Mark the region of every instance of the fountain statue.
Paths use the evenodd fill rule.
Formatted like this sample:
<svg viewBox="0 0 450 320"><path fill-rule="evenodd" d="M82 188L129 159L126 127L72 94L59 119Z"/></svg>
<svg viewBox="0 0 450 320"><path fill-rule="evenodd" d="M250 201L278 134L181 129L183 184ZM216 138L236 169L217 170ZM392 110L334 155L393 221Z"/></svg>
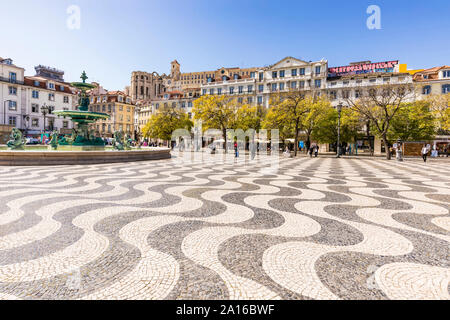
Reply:
<svg viewBox="0 0 450 320"><path fill-rule="evenodd" d="M111 118L107 113L89 112L90 99L87 90L95 88L95 86L86 82L87 77L84 71L81 76L82 82L70 83L74 87L80 90L77 110L70 110L54 111L53 113L60 117L69 118L73 121L74 125L70 136L59 135L57 131L52 131L48 149L24 146L26 142L20 129L13 128L7 146L9 150L0 150L0 165L14 166L67 165L77 165L142 161L167 159L171 159L170 148L154 148L136 149L132 147L132 140L129 134L125 134L122 130L114 132L113 148L108 150L103 139L95 134L90 125L99 120L105 120Z"/></svg>
<svg viewBox="0 0 450 320"><path fill-rule="evenodd" d="M95 86L86 82L87 76L84 70L80 78L84 81L71 83L72 86L80 90L79 97L79 105L77 110L70 110L56 111L53 113L64 118L69 117L73 122L77 124L77 131L73 130L72 139L68 140L65 139L58 142L58 146L63 146L63 149L74 150L104 150L105 142L100 137L96 137L89 131L89 124L94 123L99 120L105 120L110 118L109 114L93 112L89 111L90 98L86 91L95 88Z"/></svg>
<svg viewBox="0 0 450 320"><path fill-rule="evenodd" d="M112 144L113 148L120 151L125 150L124 146L123 137L123 132L121 131L115 131L114 134L114 138Z"/></svg>
<svg viewBox="0 0 450 320"><path fill-rule="evenodd" d="M49 144L52 150L56 150L58 147L58 133L57 131L53 131L52 135L50 136L52 137L50 142Z"/></svg>
<svg viewBox="0 0 450 320"><path fill-rule="evenodd" d="M22 132L18 129L13 127L10 137L12 139L7 142L7 147L11 150L22 150L24 149L25 141L24 136L23 138Z"/></svg>

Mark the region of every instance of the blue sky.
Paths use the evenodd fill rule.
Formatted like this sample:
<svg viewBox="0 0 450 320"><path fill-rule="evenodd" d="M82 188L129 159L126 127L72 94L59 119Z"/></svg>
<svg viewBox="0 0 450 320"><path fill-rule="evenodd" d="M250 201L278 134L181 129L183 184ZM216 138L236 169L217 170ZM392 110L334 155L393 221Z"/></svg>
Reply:
<svg viewBox="0 0 450 320"><path fill-rule="evenodd" d="M269 65L287 56L292 56L306 60L319 60L326 57L330 66L345 65L352 61L370 60L374 62L398 59L412 69L438 66L450 63L450 44L448 36L450 28L450 0L369 0L322 1L284 0L127 0L48 0L44 1L28 0L0 1L2 10L0 48L0 56L13 58L15 64L25 67L27 75L34 75L34 66L40 64L48 65L64 70L66 81L76 81L84 68L92 81L97 81L110 90L121 90L129 84L131 72L135 70L163 73L169 73L169 63L176 58L181 64L182 72L213 70L222 67L248 67ZM381 30L370 30L366 27L367 7L373 4L381 8ZM81 10L81 29L71 30L65 26L69 15L66 11L70 5L78 5Z"/></svg>

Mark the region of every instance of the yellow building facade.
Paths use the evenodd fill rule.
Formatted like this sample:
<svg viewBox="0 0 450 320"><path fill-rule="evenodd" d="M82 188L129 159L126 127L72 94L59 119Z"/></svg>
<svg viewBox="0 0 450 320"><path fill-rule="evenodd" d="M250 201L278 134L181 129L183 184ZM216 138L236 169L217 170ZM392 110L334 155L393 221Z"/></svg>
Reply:
<svg viewBox="0 0 450 320"><path fill-rule="evenodd" d="M89 110L93 112L107 113L111 117L107 120L103 120L96 122L92 129L94 129L99 136L109 138L113 137L114 131L122 131L126 134L129 134L134 140L135 136L134 115L136 106L132 103L131 98L121 91L116 91L112 92L108 92L101 95L91 96L91 102Z"/></svg>

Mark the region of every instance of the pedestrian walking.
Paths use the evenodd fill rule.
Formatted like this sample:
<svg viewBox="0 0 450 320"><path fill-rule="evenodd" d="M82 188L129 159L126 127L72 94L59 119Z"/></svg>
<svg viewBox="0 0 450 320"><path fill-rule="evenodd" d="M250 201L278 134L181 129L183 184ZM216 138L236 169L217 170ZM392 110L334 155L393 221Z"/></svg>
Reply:
<svg viewBox="0 0 450 320"><path fill-rule="evenodd" d="M421 151L422 157L425 163L426 163L427 159L428 149L426 145L424 145Z"/></svg>
<svg viewBox="0 0 450 320"><path fill-rule="evenodd" d="M319 147L317 144L314 149L314 154L316 158L318 157Z"/></svg>
<svg viewBox="0 0 450 320"><path fill-rule="evenodd" d="M236 140L234 143L235 158L238 158L239 156L238 144Z"/></svg>
<svg viewBox="0 0 450 320"><path fill-rule="evenodd" d="M256 154L257 145L255 143L251 143L250 146L251 156L251 160L253 160L255 158Z"/></svg>

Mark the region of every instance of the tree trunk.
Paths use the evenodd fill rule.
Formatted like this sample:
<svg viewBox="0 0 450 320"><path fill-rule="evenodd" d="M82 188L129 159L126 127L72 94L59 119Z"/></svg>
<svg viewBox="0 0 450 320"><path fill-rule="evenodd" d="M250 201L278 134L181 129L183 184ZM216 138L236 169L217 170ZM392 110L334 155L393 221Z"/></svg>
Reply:
<svg viewBox="0 0 450 320"><path fill-rule="evenodd" d="M309 147L311 144L311 133L308 133L307 135L306 146L305 144L305 149L307 149L305 153L307 154L309 149Z"/></svg>
<svg viewBox="0 0 450 320"><path fill-rule="evenodd" d="M373 150L371 141L370 136L370 121L367 121L366 126L366 134L369 144L369 152L372 157L373 154Z"/></svg>
<svg viewBox="0 0 450 320"><path fill-rule="evenodd" d="M294 146L294 156L297 157L298 151L298 143L299 129L297 124L296 127L295 137Z"/></svg>
<svg viewBox="0 0 450 320"><path fill-rule="evenodd" d="M386 135L387 134L383 134L382 137L385 147L386 154L386 158L387 160L391 160L391 154L388 142Z"/></svg>
<svg viewBox="0 0 450 320"><path fill-rule="evenodd" d="M226 129L222 129L223 133L224 141L225 146L224 147L226 155L228 152L227 135Z"/></svg>

